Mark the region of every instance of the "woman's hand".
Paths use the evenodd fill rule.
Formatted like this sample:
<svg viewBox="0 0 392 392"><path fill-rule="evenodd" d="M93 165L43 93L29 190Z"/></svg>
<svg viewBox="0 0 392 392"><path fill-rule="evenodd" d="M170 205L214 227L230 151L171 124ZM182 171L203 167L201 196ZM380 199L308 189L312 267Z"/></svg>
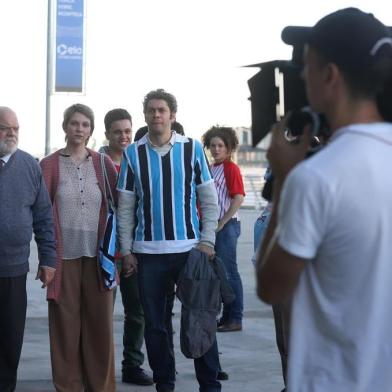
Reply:
<svg viewBox="0 0 392 392"><path fill-rule="evenodd" d="M223 230L223 228L226 223L227 222L223 221L223 219L222 219L218 221L218 225L216 231L217 232L219 232L222 228Z"/></svg>

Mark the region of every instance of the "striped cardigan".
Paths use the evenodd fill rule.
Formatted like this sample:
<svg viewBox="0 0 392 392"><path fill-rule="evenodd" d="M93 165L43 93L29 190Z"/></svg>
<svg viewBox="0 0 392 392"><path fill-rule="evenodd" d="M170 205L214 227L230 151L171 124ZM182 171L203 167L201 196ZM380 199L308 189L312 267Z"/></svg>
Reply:
<svg viewBox="0 0 392 392"><path fill-rule="evenodd" d="M40 163L43 175L49 194L52 203L54 219L56 242L56 249L57 253L56 262L56 270L54 279L48 287L47 292L47 299L50 300L58 301L60 294L61 285L62 263L63 247L61 231L59 220L59 215L56 203L56 196L59 180L59 160L60 150L44 158ZM98 235L98 245L104 233L108 209L108 205L106 197L104 193L104 177L101 166L100 158L101 154L89 149L87 149L91 156L98 181L99 187L102 193L102 204L99 212ZM105 165L114 199L117 204L117 193L116 189L117 173L114 165L109 157L105 156ZM97 267L100 279L100 284L101 290L105 290L102 281L99 264L97 259Z"/></svg>

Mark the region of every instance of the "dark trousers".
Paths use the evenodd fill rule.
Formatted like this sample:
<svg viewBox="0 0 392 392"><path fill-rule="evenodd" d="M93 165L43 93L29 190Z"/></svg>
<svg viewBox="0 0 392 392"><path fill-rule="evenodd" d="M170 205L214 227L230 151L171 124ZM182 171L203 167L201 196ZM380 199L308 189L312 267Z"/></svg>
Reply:
<svg viewBox="0 0 392 392"><path fill-rule="evenodd" d="M5 278L0 278L0 310L1 314L0 321L0 392L10 392L15 390L17 377L17 370L22 348L25 324L27 303L26 284L26 274L17 277Z"/></svg>
<svg viewBox="0 0 392 392"><path fill-rule="evenodd" d="M138 264L138 274L140 294L145 317L145 339L149 363L152 370L157 391L167 388L174 389L175 379L175 369L174 354L170 346L171 344L165 323L167 302L168 284L170 279L177 284L179 274L187 259L189 252L175 254L161 254L157 255L145 254L137 254ZM207 353L200 358L194 360L195 369L201 392L218 392L222 390L217 378L219 361L216 341Z"/></svg>
<svg viewBox="0 0 392 392"><path fill-rule="evenodd" d="M288 354L289 340L290 318L290 304L280 304L278 305L274 305L272 306L274 318L276 337L276 341L281 360L282 371L285 387L287 384L287 372Z"/></svg>
<svg viewBox="0 0 392 392"><path fill-rule="evenodd" d="M144 359L142 348L144 336L144 330L145 326L143 309L140 301L140 297L138 285L138 279L135 273L126 279L120 272L120 288L124 311L123 347L123 355L122 368L123 372L142 366ZM172 313L175 297L175 286L173 281L170 281L167 288L167 293L166 316L165 323L170 341L170 347L174 353L173 337ZM116 288L113 291L115 302L116 296Z"/></svg>
<svg viewBox="0 0 392 392"><path fill-rule="evenodd" d="M122 370L125 371L142 365L144 361L144 355L141 349L142 347L144 335L144 318L143 309L140 301L137 274L134 274L127 278L120 274L120 288L124 310L123 350Z"/></svg>
<svg viewBox="0 0 392 392"><path fill-rule="evenodd" d="M166 302L165 324L168 335L169 341L169 345L173 353L173 359L174 357L174 338L173 340L174 330L172 320L175 297L176 293L175 292L175 285L174 281L170 280L167 287Z"/></svg>

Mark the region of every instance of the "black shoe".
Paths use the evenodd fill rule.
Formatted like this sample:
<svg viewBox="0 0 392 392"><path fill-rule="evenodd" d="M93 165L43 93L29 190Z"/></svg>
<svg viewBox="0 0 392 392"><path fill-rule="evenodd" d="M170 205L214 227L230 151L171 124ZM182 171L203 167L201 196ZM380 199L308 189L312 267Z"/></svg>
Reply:
<svg viewBox="0 0 392 392"><path fill-rule="evenodd" d="M174 389L167 387L158 387L157 390L157 392L174 392Z"/></svg>
<svg viewBox="0 0 392 392"><path fill-rule="evenodd" d="M228 380L229 378L229 376L227 372L220 370L222 371L218 371L217 380L224 381Z"/></svg>
<svg viewBox="0 0 392 392"><path fill-rule="evenodd" d="M123 370L122 375L122 382L127 383L143 386L147 386L155 384L154 383L153 379L147 375L143 369L139 367L135 367L137 368L129 368L125 370Z"/></svg>
<svg viewBox="0 0 392 392"><path fill-rule="evenodd" d="M229 332L242 331L242 324L234 323L227 323L229 324L224 324L220 326L217 328L217 332Z"/></svg>
<svg viewBox="0 0 392 392"><path fill-rule="evenodd" d="M217 320L217 327L219 327L225 324L225 320L222 318L221 318Z"/></svg>

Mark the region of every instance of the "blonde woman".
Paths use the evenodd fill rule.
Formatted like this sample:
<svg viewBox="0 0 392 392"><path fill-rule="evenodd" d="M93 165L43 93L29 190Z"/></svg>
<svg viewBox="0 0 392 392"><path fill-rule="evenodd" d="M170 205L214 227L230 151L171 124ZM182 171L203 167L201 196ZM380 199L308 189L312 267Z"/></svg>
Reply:
<svg viewBox="0 0 392 392"><path fill-rule="evenodd" d="M94 129L94 114L90 108L81 104L74 104L64 111L63 129L65 133L66 146L45 158L41 162L44 178L52 201L56 231L57 251L56 273L53 283L48 287L49 315L49 325L53 381L56 391L66 392L87 390L93 392L110 392L115 390L112 318L113 292L104 288L97 255L98 245L104 231L108 205L105 195L104 175L102 171L100 154L85 147ZM105 157L104 161L112 193L116 195L115 185L117 173L109 157Z"/></svg>

